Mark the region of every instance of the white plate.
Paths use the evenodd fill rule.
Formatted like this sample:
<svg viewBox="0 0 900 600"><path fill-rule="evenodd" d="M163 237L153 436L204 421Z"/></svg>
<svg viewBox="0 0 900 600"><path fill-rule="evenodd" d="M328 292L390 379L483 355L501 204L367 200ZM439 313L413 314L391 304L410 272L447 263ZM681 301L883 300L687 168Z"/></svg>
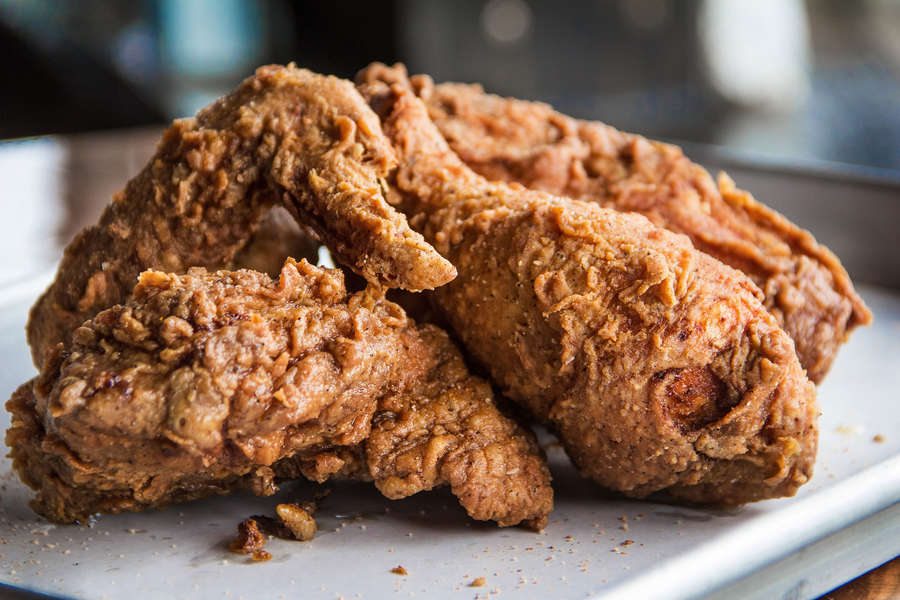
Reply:
<svg viewBox="0 0 900 600"><path fill-rule="evenodd" d="M258 564L226 551L239 520L253 514L271 514L278 498L309 499L313 488L303 481L287 485L276 499L241 494L180 505L166 511L101 517L94 527L54 526L35 516L26 505L31 494L10 471L9 459L0 460L0 582L18 588L75 598L371 598L392 597L465 598L494 596L532 598L693 598L711 594L717 597L812 598L900 553L900 294L863 286L861 292L875 313L875 325L855 332L819 392L822 407L820 451L815 477L795 498L754 504L735 511L717 512L611 498L576 474L558 449L550 449L557 503L548 529L541 534L468 521L448 491L426 493L401 501L384 500L370 485L348 482L336 484L317 515L320 531L307 543L272 540L267 547L274 559ZM46 280L7 290L0 302L0 388L5 396L34 373L22 332L28 306ZM408 571L405 577L389 572L400 564ZM478 576L485 579L485 587L468 587ZM8 414L1 412L0 427L8 426Z"/></svg>

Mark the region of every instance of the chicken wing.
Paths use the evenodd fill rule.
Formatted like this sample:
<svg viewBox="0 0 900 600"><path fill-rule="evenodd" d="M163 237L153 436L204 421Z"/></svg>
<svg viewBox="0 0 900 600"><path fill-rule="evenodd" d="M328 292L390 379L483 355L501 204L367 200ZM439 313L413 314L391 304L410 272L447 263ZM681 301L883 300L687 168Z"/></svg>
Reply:
<svg viewBox="0 0 900 600"><path fill-rule="evenodd" d="M723 173L716 184L705 169L689 160L678 147L619 131L602 123L577 120L556 112L549 105L486 94L480 86L448 83L435 86L428 76L416 76L412 81L418 93L426 102L431 118L456 154L471 168L490 180L517 182L534 189L596 203L608 208L641 213L658 226L690 236L694 246L746 274L765 292L765 306L794 341L800 361L814 383L824 378L842 343L856 326L868 324L872 317L836 256L803 230L741 190Z"/></svg>
<svg viewBox="0 0 900 600"><path fill-rule="evenodd" d="M758 298L759 289L744 275L692 247L688 238L657 227L644 217L502 183L491 183L464 166L430 120L425 105L414 95L403 71L373 64L357 77L361 90L382 120L382 127L397 152L399 167L390 182L394 189L392 201L406 211L410 223L458 268L458 278L433 292L434 301L470 353L486 368L503 392L555 429L580 471L605 486L639 498L658 491L689 501L735 504L791 494L811 476L817 441L815 388L804 375L790 339Z"/></svg>
<svg viewBox="0 0 900 600"><path fill-rule="evenodd" d="M287 260L277 281L251 270L211 272L196 267L183 276L146 270L126 303L103 310L73 333L70 349L49 356L38 379L21 386L6 406L15 417L6 439L17 471L26 483L39 491L32 507L53 521L84 521L93 513L139 510L229 491L242 485L264 494L274 493L273 475L289 473L291 464L317 465L319 479L336 474L370 477L388 497L398 498L448 482L470 515L509 526L522 522L541 528L553 504L548 471L533 436L497 411L489 385L469 374L446 334L431 326L418 327L394 304L369 290L347 295L341 272Z"/></svg>
<svg viewBox="0 0 900 600"><path fill-rule="evenodd" d="M229 264L271 206L278 202L316 231L342 262L371 281L417 290L438 286L455 276L452 266L440 256L384 200L380 182L396 162L380 131L378 120L350 83L290 66L262 66L233 92L200 111L196 117L176 121L165 133L151 162L117 195L95 225L80 233L65 251L56 280L33 308L28 326L28 339L36 365L41 366L47 355L77 327L100 311L125 300L141 272L149 268L180 273L193 266L216 268Z"/></svg>

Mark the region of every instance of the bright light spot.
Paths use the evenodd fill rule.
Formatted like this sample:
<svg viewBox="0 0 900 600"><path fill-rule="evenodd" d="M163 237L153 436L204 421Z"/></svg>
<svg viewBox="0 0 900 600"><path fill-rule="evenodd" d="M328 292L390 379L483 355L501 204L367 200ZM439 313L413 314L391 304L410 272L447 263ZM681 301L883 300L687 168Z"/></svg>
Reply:
<svg viewBox="0 0 900 600"><path fill-rule="evenodd" d="M532 10L523 0L490 0L484 7L481 16L481 24L488 39L498 44L513 44L523 39L530 31L533 19Z"/></svg>
<svg viewBox="0 0 900 600"><path fill-rule="evenodd" d="M795 108L804 99L808 91L809 34L806 12L802 0L757 0L750 2L743 0L707 0L702 4L698 16L699 36L711 84L726 98L741 105L785 109Z"/></svg>

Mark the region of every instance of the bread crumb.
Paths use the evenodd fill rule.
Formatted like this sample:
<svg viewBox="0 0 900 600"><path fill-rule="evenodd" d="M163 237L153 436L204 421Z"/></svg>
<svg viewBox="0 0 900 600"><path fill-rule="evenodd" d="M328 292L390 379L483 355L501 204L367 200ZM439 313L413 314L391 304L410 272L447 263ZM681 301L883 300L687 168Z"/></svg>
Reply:
<svg viewBox="0 0 900 600"><path fill-rule="evenodd" d="M469 587L482 587L486 585L486 579L483 577L476 577L478 578L473 579L471 583L470 582Z"/></svg>
<svg viewBox="0 0 900 600"><path fill-rule="evenodd" d="M408 574L407 570L401 565L399 565L393 568L392 568L390 572L397 575L400 575L404 576L408 575Z"/></svg>
<svg viewBox="0 0 900 600"><path fill-rule="evenodd" d="M258 560L257 555L262 556L263 553L268 554L263 549L266 542L266 538L260 530L257 522L254 518L249 518L239 523L237 527L238 531L238 537L229 544L230 552L253 555L254 560Z"/></svg>
<svg viewBox="0 0 900 600"><path fill-rule="evenodd" d="M876 434L872 439L873 442L878 443L882 443L885 441L885 437L881 434Z"/></svg>
<svg viewBox="0 0 900 600"><path fill-rule="evenodd" d="M295 503L289 504L278 504L276 507L276 513L298 541L308 541L313 538L317 530L317 525L309 510Z"/></svg>
<svg viewBox="0 0 900 600"><path fill-rule="evenodd" d="M863 426L858 424L847 425L841 425L836 428L835 432L845 435L856 435L861 433L863 429Z"/></svg>

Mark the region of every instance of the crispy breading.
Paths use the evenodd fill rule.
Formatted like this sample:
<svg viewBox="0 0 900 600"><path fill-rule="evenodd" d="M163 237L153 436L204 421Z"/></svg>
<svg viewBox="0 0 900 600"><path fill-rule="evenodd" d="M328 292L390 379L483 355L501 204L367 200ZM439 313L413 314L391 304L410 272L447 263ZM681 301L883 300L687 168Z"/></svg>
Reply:
<svg viewBox="0 0 900 600"><path fill-rule="evenodd" d="M716 183L704 168L689 160L678 147L617 130L605 124L573 119L544 104L486 94L480 86L449 83L435 85L427 75L413 78L414 87L427 104L432 119L457 155L472 169L491 180L517 182L534 189L596 203L607 208L643 214L658 226L689 236L694 246L748 275L765 294L764 304L794 341L800 361L812 380L819 383L828 371L840 347L854 328L871 322L871 315L836 256L802 229L735 186L732 180L722 173Z"/></svg>
<svg viewBox="0 0 900 600"><path fill-rule="evenodd" d="M369 289L348 296L341 272L287 260L277 281L251 270L210 272L195 267L182 276L146 270L126 303L103 310L75 331L69 349L48 359L37 381L24 384L6 405L15 418L6 438L17 471L26 483L39 491L32 507L55 521L85 521L92 513L139 510L224 492L242 484L267 495L276 491L271 478L290 462L320 458L333 469L323 474L348 473L344 463L327 459L345 448L366 456L373 480L390 497L400 497L447 482L473 517L510 525L525 521L541 527L553 505L548 470L531 435L497 411L489 385L469 374L447 336L432 326L418 327L395 305Z"/></svg>
<svg viewBox="0 0 900 600"><path fill-rule="evenodd" d="M142 271L152 268L179 274L196 265L215 269L229 265L270 207L281 201L292 214L314 230L343 263L373 282L416 290L435 287L453 278L454 269L412 230L403 218L384 201L381 180L395 165L395 156L380 132L379 123L350 82L290 66L262 66L233 92L200 111L196 117L176 121L165 133L150 163L118 193L95 225L80 233L65 251L56 280L33 308L28 325L28 340L38 368L59 342L67 343L70 332L100 311L125 300Z"/></svg>
<svg viewBox="0 0 900 600"><path fill-rule="evenodd" d="M792 494L811 477L817 442L815 387L808 381L795 355L793 343L758 299L758 289L746 276L695 249L687 238L657 227L644 217L503 183L490 183L463 164L437 130L401 70L375 65L358 75L359 88L382 119L383 130L393 143L400 164L391 182L397 192L392 200L407 213L410 223L458 268L458 278L432 293L436 305L467 349L488 371L501 390L555 430L581 472L608 487L639 498L658 491L692 501L734 504Z"/></svg>
<svg viewBox="0 0 900 600"><path fill-rule="evenodd" d="M433 362L426 375L415 379L407 389L382 396L365 448L368 467L378 489L388 498L400 498L447 483L473 519L497 521L501 525L514 525L526 514L530 514L527 525L542 530L552 506L552 497L546 485L548 472L544 462L535 458L542 455L533 436L523 434L521 428L511 419L500 417L494 403L492 390L487 382L469 374L460 354L445 332L433 326L421 326L418 332L418 341L424 348L414 354L428 356Z"/></svg>

